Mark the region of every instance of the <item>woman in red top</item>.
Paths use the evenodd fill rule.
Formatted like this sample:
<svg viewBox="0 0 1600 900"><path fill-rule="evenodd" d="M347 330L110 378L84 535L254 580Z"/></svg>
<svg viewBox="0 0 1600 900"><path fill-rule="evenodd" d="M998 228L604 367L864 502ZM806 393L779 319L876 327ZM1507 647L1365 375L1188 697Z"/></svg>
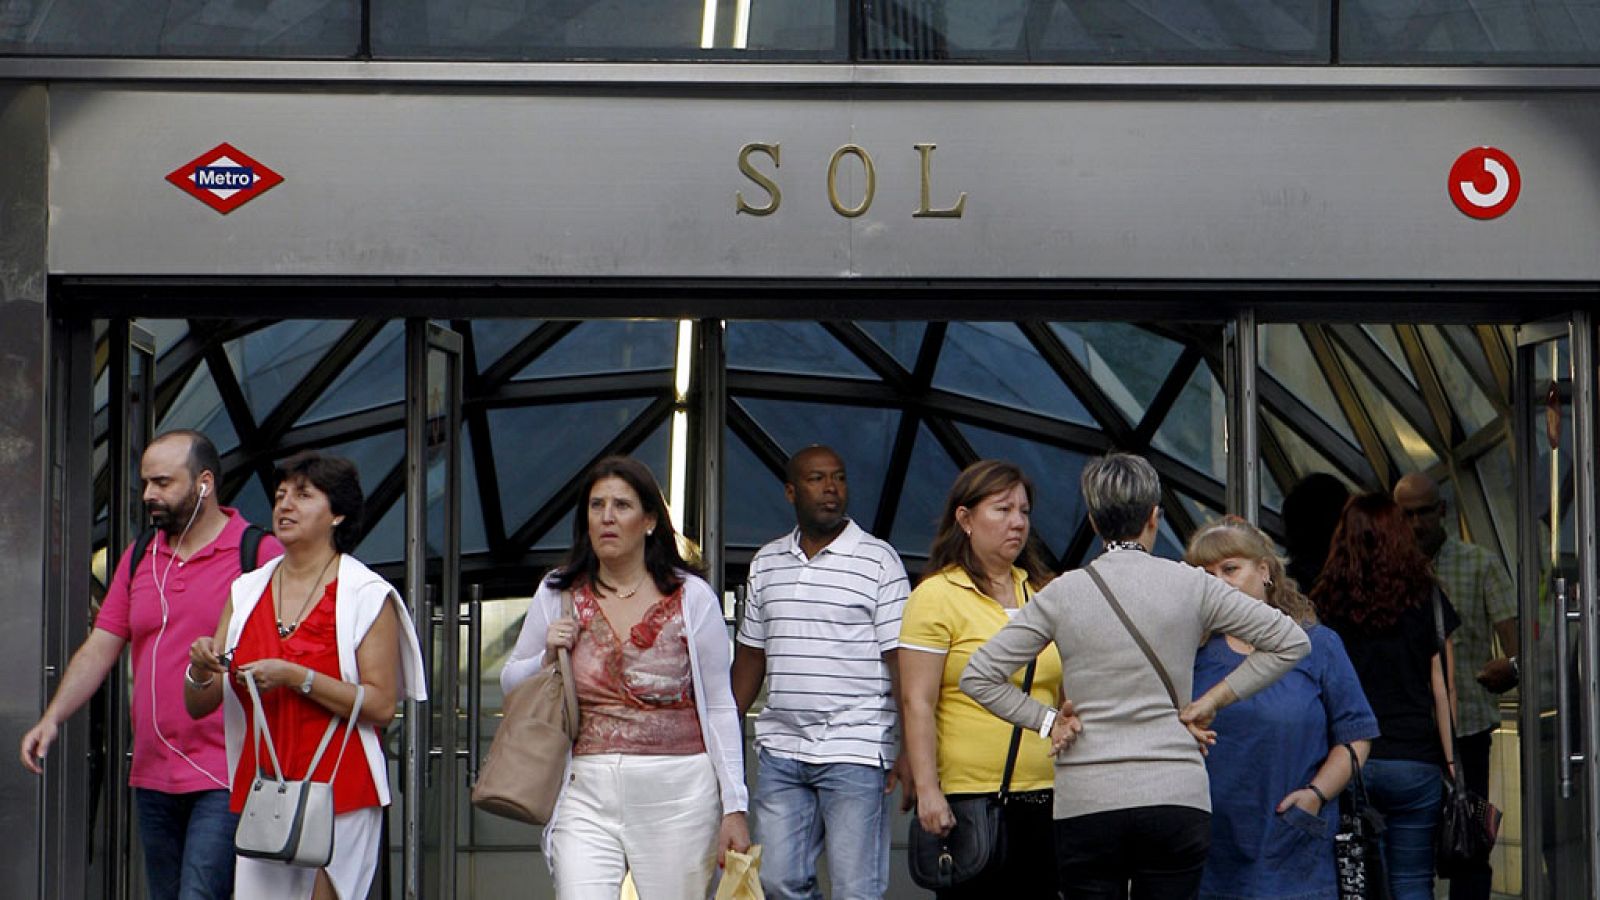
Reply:
<svg viewBox="0 0 1600 900"><path fill-rule="evenodd" d="M357 696L356 679L366 689L359 716L362 739L343 743L336 734L311 777L334 785L335 835L333 860L321 870L247 858L237 860L235 894L241 900L272 897L330 900L366 896L379 857L382 807L388 800L381 767L370 762L375 736L364 733L387 726L395 714L402 677L402 649L414 653L415 641L397 603L381 598L363 618L358 609L376 589L392 597L394 591L354 559L343 556L357 543L363 499L355 467L349 461L308 451L281 465L273 513L274 532L286 549L281 563L240 577L214 637L202 637L193 644L186 700L191 715L205 715L223 701L221 683L212 673L234 675L232 689L245 714L228 720L230 755L238 755L232 774L232 809L239 813L258 773L274 778L270 758L257 761L254 712L243 680L254 677L271 737L285 779L303 779L330 722L347 718ZM348 661L350 639L367 619ZM230 647L228 657L218 657L217 647Z"/></svg>

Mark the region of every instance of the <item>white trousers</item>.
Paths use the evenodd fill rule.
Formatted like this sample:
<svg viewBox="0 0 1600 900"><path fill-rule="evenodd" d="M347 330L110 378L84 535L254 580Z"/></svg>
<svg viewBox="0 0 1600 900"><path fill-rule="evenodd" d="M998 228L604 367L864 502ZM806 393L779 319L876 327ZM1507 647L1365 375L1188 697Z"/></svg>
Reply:
<svg viewBox="0 0 1600 900"><path fill-rule="evenodd" d="M722 817L718 782L710 758L703 753L690 756L648 756L609 754L573 756L550 836L550 849L558 900L617 900L625 875L631 870L640 900L706 900L715 868L715 844Z"/></svg>
<svg viewBox="0 0 1600 900"><path fill-rule="evenodd" d="M376 870L381 849L382 817L386 810L381 807L369 807L334 816L334 846L332 858L326 870L339 898L343 900L362 900L366 897ZM312 896L318 869L240 856L236 858L234 900L309 900Z"/></svg>

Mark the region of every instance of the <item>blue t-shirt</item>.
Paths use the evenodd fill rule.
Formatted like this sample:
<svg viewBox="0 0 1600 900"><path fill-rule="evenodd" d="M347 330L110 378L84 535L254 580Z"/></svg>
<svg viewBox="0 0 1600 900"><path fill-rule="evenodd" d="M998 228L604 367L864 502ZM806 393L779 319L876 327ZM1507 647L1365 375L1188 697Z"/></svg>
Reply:
<svg viewBox="0 0 1600 900"><path fill-rule="evenodd" d="M1310 782L1334 746L1357 740L1370 740L1378 735L1377 722L1338 635L1331 628L1315 626L1307 629L1312 651L1281 679L1250 698L1221 710L1214 722L1217 739L1206 760L1212 799L1212 840L1200 891L1202 898L1312 900L1337 897L1332 839L1337 827L1338 803L1335 797L1322 809L1320 836L1316 819L1293 807L1282 816L1275 809L1284 796ZM1225 677L1243 660L1219 634L1208 641L1195 656L1194 695L1198 697Z"/></svg>

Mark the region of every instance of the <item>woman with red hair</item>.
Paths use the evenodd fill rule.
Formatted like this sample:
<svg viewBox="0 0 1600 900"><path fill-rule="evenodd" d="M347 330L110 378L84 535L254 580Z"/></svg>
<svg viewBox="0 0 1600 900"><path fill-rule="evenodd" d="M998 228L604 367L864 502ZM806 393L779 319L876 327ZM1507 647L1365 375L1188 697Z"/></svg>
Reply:
<svg viewBox="0 0 1600 900"><path fill-rule="evenodd" d="M1340 636L1378 721L1381 736L1374 740L1363 772L1371 802L1385 816L1384 857L1394 900L1432 900L1433 846L1441 799L1441 772L1451 765L1450 709L1454 698L1445 678L1450 670L1448 640L1441 659L1433 603L1440 603L1447 636L1460 624L1459 616L1441 594L1400 507L1385 493L1372 493L1351 498L1345 505L1324 567L1311 596L1319 617Z"/></svg>

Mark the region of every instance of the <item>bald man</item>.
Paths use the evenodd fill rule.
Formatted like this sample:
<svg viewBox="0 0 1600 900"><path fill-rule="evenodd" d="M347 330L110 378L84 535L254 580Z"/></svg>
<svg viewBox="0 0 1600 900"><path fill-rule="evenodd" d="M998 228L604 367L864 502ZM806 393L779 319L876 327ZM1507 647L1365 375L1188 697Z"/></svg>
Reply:
<svg viewBox="0 0 1600 900"><path fill-rule="evenodd" d="M1483 549L1460 541L1444 526L1446 507L1436 483L1420 472L1403 476L1392 493L1411 524L1422 551L1433 559L1435 573L1446 595L1462 617L1462 625L1454 634L1455 683L1459 707L1457 727L1460 761L1468 788L1488 797L1489 759L1492 732L1500 720L1495 695L1517 685L1518 628L1515 592L1499 558ZM1482 868L1451 879L1451 900L1486 900L1489 896L1492 872L1486 862ZM1493 642L1497 636L1505 656L1497 656Z"/></svg>

